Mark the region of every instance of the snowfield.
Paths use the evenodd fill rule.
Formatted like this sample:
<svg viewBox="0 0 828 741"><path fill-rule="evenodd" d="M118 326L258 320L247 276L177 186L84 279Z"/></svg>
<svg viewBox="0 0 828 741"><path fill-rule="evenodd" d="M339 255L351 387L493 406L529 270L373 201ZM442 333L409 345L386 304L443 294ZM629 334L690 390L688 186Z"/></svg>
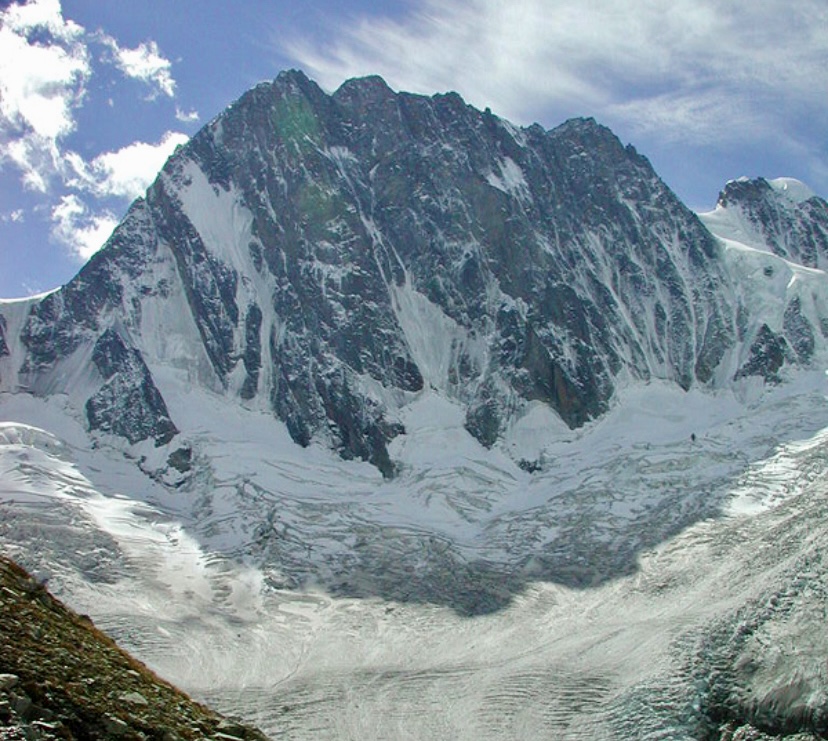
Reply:
<svg viewBox="0 0 828 741"><path fill-rule="evenodd" d="M299 449L273 417L230 405L224 398L177 381L172 371L163 391L195 452L193 471L177 480L154 480L140 470L160 471L153 448L121 450L92 441L59 398L3 397L0 442L0 537L3 549L49 581L50 587L162 675L224 711L243 715L276 739L697 738L710 695L723 692L739 703L751 697L777 710L825 705L826 468L828 464L828 384L823 373L804 373L790 383L741 399L730 393L682 392L663 383L627 389L606 417L575 432L543 424L538 411L492 454L467 435L453 402L428 391L403 410L408 431L393 450L403 469L398 479L386 481L368 464L342 461L321 448ZM532 475L517 466L508 450L533 437L540 469Z"/></svg>

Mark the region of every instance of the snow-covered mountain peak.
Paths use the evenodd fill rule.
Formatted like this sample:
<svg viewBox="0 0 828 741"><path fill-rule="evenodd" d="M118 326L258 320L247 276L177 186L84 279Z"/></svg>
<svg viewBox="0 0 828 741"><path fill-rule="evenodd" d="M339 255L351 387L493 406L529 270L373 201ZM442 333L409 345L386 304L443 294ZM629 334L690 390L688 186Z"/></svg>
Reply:
<svg viewBox="0 0 828 741"><path fill-rule="evenodd" d="M390 477L396 469L388 445L405 432L405 407L428 390L464 410L464 428L489 449L541 404L572 429L606 413L619 386L659 379L687 388L719 388L753 375L776 379L783 364L810 363L821 348L822 299L781 291L772 309L762 308L735 280L719 244L656 175L648 161L593 119L575 119L547 132L537 125L521 129L464 103L459 96L395 93L377 76L350 80L329 96L301 72L292 69L246 93L173 155L143 201L137 201L106 246L67 287L0 321L0 383L41 393L60 392L60 377L75 378L71 396L93 431L170 445L181 428L168 408L159 382L169 371L282 421L296 443L328 445L346 458L367 459ZM795 204L787 195L803 190L787 180L772 186L761 180L728 183L710 229L757 248L777 250L751 213L757 202L798 221L803 235L818 236L820 199Z"/></svg>
<svg viewBox="0 0 828 741"><path fill-rule="evenodd" d="M137 202L103 251L66 288L36 304L21 329L22 362L4 374L44 388L40 376L75 358L104 356L99 344L123 347L120 364L90 375L86 386L97 399L81 405L94 429L125 432L116 398L140 398L142 426L130 439L151 434L160 444L175 427L154 380L165 366L188 369L190 379L279 417L302 446L317 440L347 456L368 459L390 476L394 469L387 443L404 432L400 408L427 386L462 405L467 431L489 447L539 401L573 428L607 411L619 377L669 379L684 388L710 383L736 340L735 297L716 255L716 243L654 173L648 162L591 119L574 120L548 132L536 125L522 130L465 104L459 96L394 93L379 77L351 80L330 97L299 71L290 71L242 96L173 156L143 202Z"/></svg>
<svg viewBox="0 0 828 741"><path fill-rule="evenodd" d="M715 211L700 215L707 227L717 236L761 250L765 250L791 261L809 267L824 269L828 264L828 202L814 194L808 186L792 178L778 178L773 180L740 178L729 182L720 194Z"/></svg>

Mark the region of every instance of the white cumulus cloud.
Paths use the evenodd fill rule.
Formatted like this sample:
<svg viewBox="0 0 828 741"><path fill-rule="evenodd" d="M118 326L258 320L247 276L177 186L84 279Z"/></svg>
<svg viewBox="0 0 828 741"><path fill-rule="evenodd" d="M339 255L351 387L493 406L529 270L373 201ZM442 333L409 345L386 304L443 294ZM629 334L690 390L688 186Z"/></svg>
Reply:
<svg viewBox="0 0 828 741"><path fill-rule="evenodd" d="M102 153L87 164L77 153L70 153L67 158L75 172L75 177L69 180L69 184L76 188L90 192L99 197L117 197L127 199L133 199L143 194L177 146L184 144L189 139L185 134L168 131L157 144L135 142L115 151Z"/></svg>
<svg viewBox="0 0 828 741"><path fill-rule="evenodd" d="M84 260L101 247L117 223L111 210L113 199L131 200L143 193L176 146L188 140L184 134L169 131L156 143L136 141L114 151L82 156L66 144L78 127L78 111L86 101L89 82L104 63L116 66L126 78L139 80L152 90L151 98L162 95L174 98L176 86L170 62L151 39L133 48L122 47L116 39L101 31L91 32L65 16L60 0L20 0L12 3L0 3L0 166L10 165L20 173L24 186L41 194L42 203L33 213L50 213L52 238ZM0 214L0 224L21 220L22 210ZM199 118L195 111L185 113L176 107L176 119L191 123Z"/></svg>
<svg viewBox="0 0 828 741"><path fill-rule="evenodd" d="M83 99L84 86L91 73L89 54L82 40L83 28L72 22L63 19L59 2L55 0L34 0L25 5L12 5L0 13L0 162L10 161L20 169L25 185L35 190L46 191L49 179L60 166L61 155L59 141L75 129L74 112Z"/></svg>
<svg viewBox="0 0 828 741"><path fill-rule="evenodd" d="M52 235L54 239L69 248L72 253L85 261L102 247L117 225L118 221L110 211L94 212L76 195L70 194L62 197L59 203L52 209Z"/></svg>
<svg viewBox="0 0 828 741"><path fill-rule="evenodd" d="M127 77L142 81L154 89L154 94L161 93L171 98L175 96L176 83L171 74L171 62L163 56L156 42L151 40L140 44L133 49L120 46L114 38L105 35L103 39L112 52L117 66Z"/></svg>
<svg viewBox="0 0 828 741"><path fill-rule="evenodd" d="M160 144L151 145L138 142L115 153L104 153L88 164L80 160L78 155L65 149L63 142L77 127L76 114L84 99L86 86L93 73L90 42L103 43L111 52L113 61L126 76L143 81L156 91L172 97L176 91L170 61L164 58L155 42L148 41L133 49L120 47L113 37L97 32L91 35L80 25L64 17L59 0L31 0L24 4L12 4L0 12L0 163L10 162L20 170L25 186L46 194L54 178L75 178L77 171L92 171L106 194L134 197L136 183L148 181L145 173L153 166L157 171L174 146L182 141L183 135L168 133ZM178 112L177 119L187 122L197 120L199 114Z"/></svg>

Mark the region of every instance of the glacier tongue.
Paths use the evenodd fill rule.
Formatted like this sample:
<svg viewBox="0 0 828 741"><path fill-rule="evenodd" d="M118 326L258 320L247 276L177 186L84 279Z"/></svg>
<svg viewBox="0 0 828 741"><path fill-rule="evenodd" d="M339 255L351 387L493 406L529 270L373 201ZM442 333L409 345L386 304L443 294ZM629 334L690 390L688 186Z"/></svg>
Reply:
<svg viewBox="0 0 828 741"><path fill-rule="evenodd" d="M825 375L815 373L746 403L725 392L715 400L659 383L625 390L609 416L580 430L544 430L544 471L530 476L499 451L486 451L463 427L462 407L435 391L425 392L402 409L408 432L393 443L404 465L396 481L383 481L372 465L339 460L321 447L298 448L273 418L193 387L177 372L160 383L196 454L190 484L176 490L150 481L118 453L91 447L84 431L57 400L3 399L7 414L36 424L5 423L0 429L0 536L5 550L50 579L50 586L165 676L227 711L241 713L277 738L508 738L550 735L561 738L697 737L722 692L734 708L749 690L780 717L825 690L817 586L828 573L822 560L824 504L828 418ZM765 641L797 647L788 655L766 653ZM741 672L747 658L758 671Z"/></svg>

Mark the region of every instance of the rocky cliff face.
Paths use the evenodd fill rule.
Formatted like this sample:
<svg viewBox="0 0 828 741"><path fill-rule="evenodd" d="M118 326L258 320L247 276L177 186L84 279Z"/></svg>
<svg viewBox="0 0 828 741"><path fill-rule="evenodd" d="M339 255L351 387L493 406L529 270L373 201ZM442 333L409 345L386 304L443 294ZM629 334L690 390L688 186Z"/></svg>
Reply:
<svg viewBox="0 0 828 741"><path fill-rule="evenodd" d="M299 72L289 72L248 92L174 154L144 198L135 203L108 243L71 283L17 315L18 350L11 354L0 330L0 354L9 353L0 377L41 394L64 390L66 377L91 429L164 445L176 435L155 371L162 366L281 418L298 444L321 440L346 456L369 460L389 476L395 471L386 444L404 430L396 411L413 395L429 386L465 405L467 430L490 447L530 401L547 403L571 427L604 413L619 381L666 378L686 389L751 374L774 378L782 362L807 362L813 351L803 311L789 306L784 332L757 329L725 263L721 244L659 179L646 159L591 119L572 120L555 129L521 128L466 105L456 93L429 97L393 93L379 77L351 80L330 96ZM816 266L825 252L824 202L815 198L790 215L796 237L780 242L789 226L758 207L756 221L778 237L778 253ZM722 195L753 214L754 197L733 190ZM728 370L738 355L744 360L735 373Z"/></svg>

